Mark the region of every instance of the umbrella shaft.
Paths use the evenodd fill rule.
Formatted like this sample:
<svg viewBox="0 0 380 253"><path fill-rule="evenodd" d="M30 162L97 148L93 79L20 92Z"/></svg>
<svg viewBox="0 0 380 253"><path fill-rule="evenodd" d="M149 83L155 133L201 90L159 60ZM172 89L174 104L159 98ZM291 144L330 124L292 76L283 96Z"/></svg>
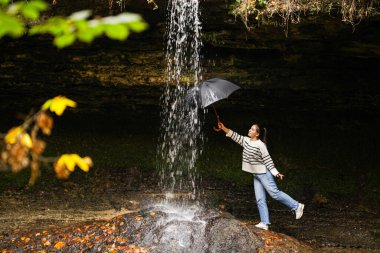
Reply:
<svg viewBox="0 0 380 253"><path fill-rule="evenodd" d="M217 120L218 123L220 123L220 119L214 106L213 104L213 107Z"/></svg>

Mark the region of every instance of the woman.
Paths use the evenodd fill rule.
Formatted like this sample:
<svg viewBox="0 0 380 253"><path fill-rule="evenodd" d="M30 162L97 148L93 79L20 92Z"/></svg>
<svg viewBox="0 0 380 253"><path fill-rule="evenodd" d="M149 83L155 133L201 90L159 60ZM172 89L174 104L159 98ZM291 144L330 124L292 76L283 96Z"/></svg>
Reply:
<svg viewBox="0 0 380 253"><path fill-rule="evenodd" d="M254 123L248 132L248 137L244 137L225 127L223 123L220 122L217 126L225 132L227 137L229 137L243 147L243 153L242 170L254 174L254 189L261 221L261 222L255 226L261 229L268 230L268 225L270 225L268 208L266 201L266 190L271 197L287 206L291 210L295 211L296 219L300 219L303 214L304 205L298 202L285 193L278 189L274 179L276 177L282 180L284 175L278 172L268 152L266 145L266 129Z"/></svg>

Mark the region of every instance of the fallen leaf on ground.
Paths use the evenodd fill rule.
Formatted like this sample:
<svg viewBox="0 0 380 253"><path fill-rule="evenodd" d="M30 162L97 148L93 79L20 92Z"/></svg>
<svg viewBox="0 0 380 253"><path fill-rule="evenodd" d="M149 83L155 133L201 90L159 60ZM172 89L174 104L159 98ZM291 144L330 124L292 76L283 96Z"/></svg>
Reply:
<svg viewBox="0 0 380 253"><path fill-rule="evenodd" d="M61 242L56 243L54 246L54 248L59 249L60 249L65 246L65 243L61 241Z"/></svg>

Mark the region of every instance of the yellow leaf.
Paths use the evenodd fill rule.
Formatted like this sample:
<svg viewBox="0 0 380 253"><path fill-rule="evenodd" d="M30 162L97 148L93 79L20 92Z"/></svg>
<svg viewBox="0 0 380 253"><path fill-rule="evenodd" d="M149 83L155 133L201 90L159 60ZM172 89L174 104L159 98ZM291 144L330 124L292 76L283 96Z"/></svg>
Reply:
<svg viewBox="0 0 380 253"><path fill-rule="evenodd" d="M93 164L92 161L90 157L86 157L82 158L77 154L63 154L58 160L56 164L56 167L59 167L64 166L68 170L72 172L74 171L76 165L81 169L86 172L88 172L90 167L94 165Z"/></svg>
<svg viewBox="0 0 380 253"><path fill-rule="evenodd" d="M41 108L42 110L46 110L49 109L52 103L52 99L47 100L44 104L43 104Z"/></svg>
<svg viewBox="0 0 380 253"><path fill-rule="evenodd" d="M24 131L23 127L19 126L17 127L13 127L15 128L10 129L5 137L5 142L9 144L15 144L18 136Z"/></svg>
<svg viewBox="0 0 380 253"><path fill-rule="evenodd" d="M45 110L50 109L51 112L55 112L58 116L61 116L66 108L67 107L76 107L76 102L67 98L63 96L58 96L45 102L42 107L42 110Z"/></svg>
<svg viewBox="0 0 380 253"><path fill-rule="evenodd" d="M57 162L57 166L59 166L64 165L69 171L73 172L75 167L75 162L72 157L73 156L69 154L65 154L61 156Z"/></svg>
<svg viewBox="0 0 380 253"><path fill-rule="evenodd" d="M61 241L57 243L53 246L55 247L53 248L60 249L65 246L65 243Z"/></svg>
<svg viewBox="0 0 380 253"><path fill-rule="evenodd" d="M26 133L22 135L21 138L21 142L25 147L32 148L33 145L32 140L29 134Z"/></svg>
<svg viewBox="0 0 380 253"><path fill-rule="evenodd" d="M93 165L92 161L90 157L86 157L82 158L77 155L76 158L76 163L80 169L81 169L86 172L88 172L90 167Z"/></svg>

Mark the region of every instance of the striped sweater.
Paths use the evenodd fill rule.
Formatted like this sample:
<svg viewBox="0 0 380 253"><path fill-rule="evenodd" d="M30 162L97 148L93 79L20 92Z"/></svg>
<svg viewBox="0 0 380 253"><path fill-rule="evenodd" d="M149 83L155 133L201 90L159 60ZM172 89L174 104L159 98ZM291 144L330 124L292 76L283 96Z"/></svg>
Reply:
<svg viewBox="0 0 380 253"><path fill-rule="evenodd" d="M248 137L244 137L231 130L225 135L230 138L243 147L242 164L242 170L248 172L258 174L265 174L267 168L275 177L279 173L274 164L270 156L266 146L261 140L252 140Z"/></svg>

